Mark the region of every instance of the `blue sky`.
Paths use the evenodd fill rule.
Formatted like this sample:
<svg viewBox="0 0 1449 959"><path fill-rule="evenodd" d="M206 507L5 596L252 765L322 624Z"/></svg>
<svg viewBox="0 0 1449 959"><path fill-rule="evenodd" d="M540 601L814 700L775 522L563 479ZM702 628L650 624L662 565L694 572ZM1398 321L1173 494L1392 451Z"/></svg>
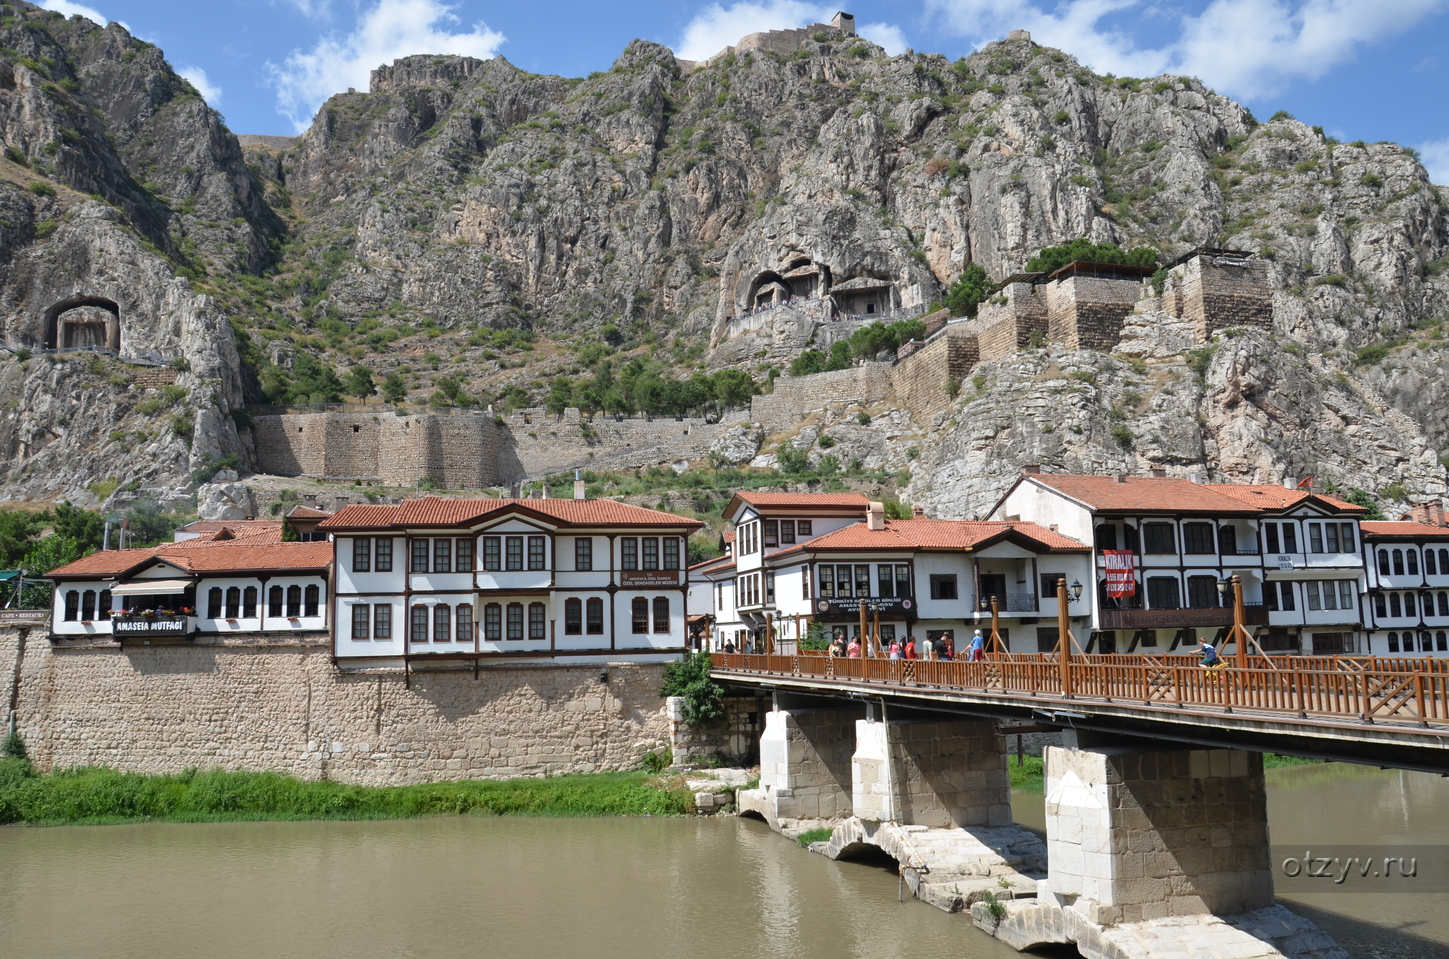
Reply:
<svg viewBox="0 0 1449 959"><path fill-rule="evenodd" d="M1193 75L1248 105L1261 119L1282 108L1342 139L1391 140L1420 148L1437 184L1449 181L1449 0L919 0L851 3L862 32L895 53L908 47L958 57L1016 27L1028 28L1039 43L1061 47L1101 72L1140 76L1169 72ZM304 127L326 95L365 85L370 68L412 53L449 52L486 57L497 53L529 71L576 76L606 68L631 39L640 37L669 45L683 57L706 57L746 33L825 20L836 9L800 0L584 2L499 3L493 0L114 0L42 0L50 9L124 22L134 34L161 45L173 65L190 77L235 132L291 134Z"/></svg>

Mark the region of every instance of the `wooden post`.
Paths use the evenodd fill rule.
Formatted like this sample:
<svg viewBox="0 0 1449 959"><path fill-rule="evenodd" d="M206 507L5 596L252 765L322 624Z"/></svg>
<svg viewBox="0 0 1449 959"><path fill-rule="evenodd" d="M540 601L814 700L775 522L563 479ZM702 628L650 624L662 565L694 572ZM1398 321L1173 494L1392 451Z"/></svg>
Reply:
<svg viewBox="0 0 1449 959"><path fill-rule="evenodd" d="M885 652L882 648L880 632L880 614L878 606L873 611L872 636L874 646L877 656L884 656Z"/></svg>
<svg viewBox="0 0 1449 959"><path fill-rule="evenodd" d="M867 619L866 601L862 598L859 602L859 618L861 655L864 659L869 653L869 639Z"/></svg>
<svg viewBox="0 0 1449 959"><path fill-rule="evenodd" d="M766 655L771 655L774 651L774 634L773 623L767 613L765 620L765 651Z"/></svg>
<svg viewBox="0 0 1449 959"><path fill-rule="evenodd" d="M999 634L999 608L997 596L991 596L991 630L989 648L991 652L1005 653Z"/></svg>
<svg viewBox="0 0 1449 959"><path fill-rule="evenodd" d="M1248 641L1248 635L1244 625L1245 615L1241 577L1235 573L1232 577L1232 583L1234 594L1234 635L1237 649L1236 650L1237 667L1241 670L1246 669L1248 665L1247 651Z"/></svg>
<svg viewBox="0 0 1449 959"><path fill-rule="evenodd" d="M1059 609L1058 619L1059 631L1058 649L1059 654L1060 685L1063 696L1070 698L1072 694L1071 671L1071 640L1069 624L1068 593L1065 578L1059 578L1057 585L1057 597Z"/></svg>

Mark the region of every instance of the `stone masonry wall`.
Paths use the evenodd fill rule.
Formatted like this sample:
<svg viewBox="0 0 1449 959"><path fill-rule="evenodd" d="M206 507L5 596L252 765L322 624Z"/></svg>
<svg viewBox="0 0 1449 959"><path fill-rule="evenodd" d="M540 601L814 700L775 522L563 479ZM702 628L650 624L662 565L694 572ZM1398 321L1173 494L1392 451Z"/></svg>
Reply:
<svg viewBox="0 0 1449 959"><path fill-rule="evenodd" d="M1209 340L1214 332L1234 326L1247 326L1271 329L1273 322L1272 301L1265 262L1255 258L1244 261L1221 257L1213 258L1197 256L1173 269L1169 279L1177 290L1179 311L1176 315L1194 322L1200 343Z"/></svg>
<svg viewBox="0 0 1449 959"><path fill-rule="evenodd" d="M665 701L671 728L671 745L675 765L700 765L716 758L731 766L750 766L758 763L760 735L763 729L765 714L770 710L770 698L762 692L751 696L727 697L723 700L725 719L719 723L709 726L690 726L685 721L685 700L681 697L670 697Z"/></svg>
<svg viewBox="0 0 1449 959"><path fill-rule="evenodd" d="M975 322L979 327L979 345L981 361L993 361L1008 358L1018 349L1027 347L1034 331L1046 336L1049 324L1046 298L1029 283L1014 283L1006 286L990 301L981 305Z"/></svg>
<svg viewBox="0 0 1449 959"><path fill-rule="evenodd" d="M1234 750L1156 750L1131 747L1069 748L1051 746L1046 749L1046 801L1050 889L1056 895L1080 897L1075 905L1095 923L1133 922L1175 916L1241 913L1273 904L1264 779L1260 754Z"/></svg>
<svg viewBox="0 0 1449 959"><path fill-rule="evenodd" d="M910 411L918 423L929 423L933 414L950 408L954 400L954 394L950 387L954 381L958 393L961 384L979 360L977 337L966 332L957 333L948 327L944 335L904 359L892 370L891 378L896 396Z"/></svg>
<svg viewBox="0 0 1449 959"><path fill-rule="evenodd" d="M373 478L392 485L411 485L426 475L448 488L475 488L500 483L500 453L507 436L490 415L479 413L450 416L400 416L390 413L334 413L255 416L252 428L259 472L345 478Z"/></svg>
<svg viewBox="0 0 1449 959"><path fill-rule="evenodd" d="M636 768L643 754L669 745L669 726L658 691L662 676L660 665L611 665L604 683L598 666L484 667L475 679L472 669L414 671L408 682L400 672L340 673L332 664L325 635L283 646L211 645L54 648L32 633L22 668L18 708L19 728L35 761L43 769L99 765L146 773L173 773L192 767L281 772L307 779L327 778L359 784L390 784L473 778L501 778ZM0 651L16 642L0 630Z"/></svg>
<svg viewBox="0 0 1449 959"><path fill-rule="evenodd" d="M1124 318L1133 312L1141 290L1139 281L1085 276L1071 276L1046 284L1043 288L1048 310L1048 337L1068 349L1109 351L1118 343Z"/></svg>
<svg viewBox="0 0 1449 959"><path fill-rule="evenodd" d="M847 369L801 377L782 377L776 380L773 393L754 397L751 406L751 419L772 432L793 428L809 413L823 409L831 403L855 400L868 403L886 399L892 395L891 364L870 362Z"/></svg>

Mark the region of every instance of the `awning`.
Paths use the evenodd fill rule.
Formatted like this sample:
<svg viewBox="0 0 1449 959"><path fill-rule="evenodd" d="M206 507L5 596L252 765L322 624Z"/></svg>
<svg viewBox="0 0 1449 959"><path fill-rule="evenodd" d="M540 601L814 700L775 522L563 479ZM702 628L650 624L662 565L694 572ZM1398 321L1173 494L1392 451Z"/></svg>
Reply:
<svg viewBox="0 0 1449 959"><path fill-rule="evenodd" d="M24 570L14 569L0 569L0 582L6 582L20 578L23 574Z"/></svg>
<svg viewBox="0 0 1449 959"><path fill-rule="evenodd" d="M182 593L193 584L193 580L177 579L167 579L165 580L141 580L129 583L118 584L112 587L111 591L113 596L142 595L169 595Z"/></svg>

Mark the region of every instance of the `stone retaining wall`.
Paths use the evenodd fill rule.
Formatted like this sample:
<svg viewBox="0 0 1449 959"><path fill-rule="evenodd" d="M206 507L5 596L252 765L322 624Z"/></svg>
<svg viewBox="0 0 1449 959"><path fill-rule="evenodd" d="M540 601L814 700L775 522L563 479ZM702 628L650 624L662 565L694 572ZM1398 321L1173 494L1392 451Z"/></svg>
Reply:
<svg viewBox="0 0 1449 959"><path fill-rule="evenodd" d="M478 413L453 416L398 416L392 413L337 413L261 415L252 419L257 471L274 474L345 478L375 478L391 485L411 485L426 476L447 488L475 488L494 485L516 477L504 476L502 458L508 432L497 425L492 415Z"/></svg>
<svg viewBox="0 0 1449 959"><path fill-rule="evenodd" d="M771 394L753 397L750 420L760 423L767 431L774 432L792 429L809 413L823 409L831 403L854 401L868 403L886 399L892 395L891 364L873 362L843 370L798 377L782 377L776 380Z"/></svg>
<svg viewBox="0 0 1449 959"><path fill-rule="evenodd" d="M946 333L901 361L892 371L891 379L896 396L910 411L919 424L928 424L934 414L951 407L963 381L979 361L977 337L967 332L956 333L948 328Z"/></svg>
<svg viewBox="0 0 1449 959"><path fill-rule="evenodd" d="M146 773L176 773L190 767L279 772L300 777L376 785L472 778L497 778L636 769L644 753L668 747L671 730L658 694L663 665L611 665L603 682L599 665L502 667L440 671L340 673L332 663L325 635L283 645L207 645L52 648L41 630L33 630L26 645L17 699L19 728L37 765L44 770L95 764ZM0 630L0 671L14 662L18 630Z"/></svg>

